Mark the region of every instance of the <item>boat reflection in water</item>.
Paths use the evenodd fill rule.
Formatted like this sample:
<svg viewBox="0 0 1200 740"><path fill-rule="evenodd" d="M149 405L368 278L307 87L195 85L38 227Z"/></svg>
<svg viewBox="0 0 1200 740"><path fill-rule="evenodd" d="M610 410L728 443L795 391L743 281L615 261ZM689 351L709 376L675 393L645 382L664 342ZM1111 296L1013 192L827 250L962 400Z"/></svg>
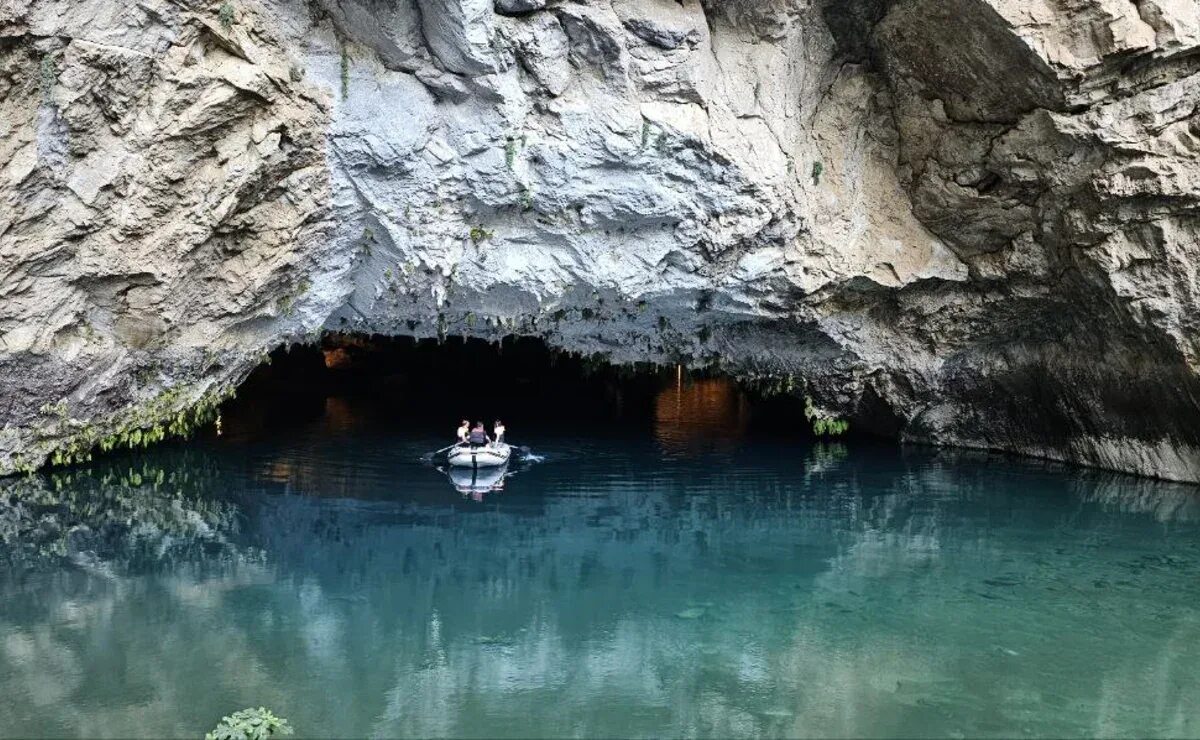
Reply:
<svg viewBox="0 0 1200 740"><path fill-rule="evenodd" d="M465 496L469 496L474 500L481 501L486 493L499 491L503 490L505 479L509 474L508 469L509 465L506 463L497 467L483 468L449 467L441 470L447 475L457 491Z"/></svg>

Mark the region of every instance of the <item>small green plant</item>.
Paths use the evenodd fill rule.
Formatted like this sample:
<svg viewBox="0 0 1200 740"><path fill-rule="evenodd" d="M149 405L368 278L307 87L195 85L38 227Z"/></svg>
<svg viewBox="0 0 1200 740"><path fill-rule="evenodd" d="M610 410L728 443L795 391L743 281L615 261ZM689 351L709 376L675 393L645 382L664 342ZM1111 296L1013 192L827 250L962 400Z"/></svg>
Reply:
<svg viewBox="0 0 1200 740"><path fill-rule="evenodd" d="M311 282L306 279L302 279L298 284L293 292L280 298L278 304L281 313L286 316L291 316L294 312L297 303L299 299L306 295L312 286Z"/></svg>
<svg viewBox="0 0 1200 740"><path fill-rule="evenodd" d="M651 125L648 119L643 118L640 140L639 150L644 150L647 146L651 129Z"/></svg>
<svg viewBox="0 0 1200 740"><path fill-rule="evenodd" d="M289 79L293 82L298 82L302 80L305 74L304 69L294 64L289 66Z"/></svg>
<svg viewBox="0 0 1200 740"><path fill-rule="evenodd" d="M847 420L829 416L825 414L815 407L810 396L805 395L805 418L810 421L814 434L818 436L839 436L847 432L850 426Z"/></svg>
<svg viewBox="0 0 1200 740"><path fill-rule="evenodd" d="M343 101L348 100L350 77L350 64L351 60L347 44L343 41L340 52L340 73L341 97Z"/></svg>
<svg viewBox="0 0 1200 740"><path fill-rule="evenodd" d="M533 197L532 193L528 187L524 187L521 192L520 197L520 204L523 211L528 211L533 209Z"/></svg>
<svg viewBox="0 0 1200 740"><path fill-rule="evenodd" d="M751 373L739 378L743 386L765 397L777 397L791 394L797 388L797 378L790 373L778 374L770 373Z"/></svg>
<svg viewBox="0 0 1200 740"><path fill-rule="evenodd" d="M823 164L819 161L815 161L812 166L811 174L814 185L819 185L819 181L823 171Z"/></svg>
<svg viewBox="0 0 1200 740"><path fill-rule="evenodd" d="M39 75L40 89L43 101L50 102L52 97L53 88L57 80L57 72L55 60L51 54L47 53L41 59L39 66Z"/></svg>
<svg viewBox="0 0 1200 740"><path fill-rule="evenodd" d="M232 3L227 0L219 6L218 15L218 19L222 27L227 31L230 31L235 21L235 10Z"/></svg>
<svg viewBox="0 0 1200 740"><path fill-rule="evenodd" d="M838 436L849 430L849 422L842 419L818 419L813 422L813 432L819 436Z"/></svg>
<svg viewBox="0 0 1200 740"><path fill-rule="evenodd" d="M53 404L44 404L40 407L39 412L44 415L56 417L60 422L65 422L68 417L68 408L66 400L62 400Z"/></svg>
<svg viewBox="0 0 1200 740"><path fill-rule="evenodd" d="M215 728L205 735L205 740L260 740L280 736L291 735L293 730L287 720L276 716L270 710L260 707L243 709L223 718Z"/></svg>
<svg viewBox="0 0 1200 740"><path fill-rule="evenodd" d="M514 167L517 147L517 140L511 136L506 137L505 150L505 160L507 168L511 171Z"/></svg>
<svg viewBox="0 0 1200 740"><path fill-rule="evenodd" d="M476 226L471 228L468 236L475 245L479 245L484 241L493 237L494 233L488 231L480 226Z"/></svg>

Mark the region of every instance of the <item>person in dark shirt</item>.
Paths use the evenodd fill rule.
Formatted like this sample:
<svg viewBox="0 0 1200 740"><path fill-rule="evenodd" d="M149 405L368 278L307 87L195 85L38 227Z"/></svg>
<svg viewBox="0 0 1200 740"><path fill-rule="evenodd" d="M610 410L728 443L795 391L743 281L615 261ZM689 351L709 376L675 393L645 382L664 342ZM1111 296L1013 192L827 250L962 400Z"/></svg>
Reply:
<svg viewBox="0 0 1200 740"><path fill-rule="evenodd" d="M472 428L468 435L468 444L472 447L481 447L486 445L491 442L481 421L480 421Z"/></svg>

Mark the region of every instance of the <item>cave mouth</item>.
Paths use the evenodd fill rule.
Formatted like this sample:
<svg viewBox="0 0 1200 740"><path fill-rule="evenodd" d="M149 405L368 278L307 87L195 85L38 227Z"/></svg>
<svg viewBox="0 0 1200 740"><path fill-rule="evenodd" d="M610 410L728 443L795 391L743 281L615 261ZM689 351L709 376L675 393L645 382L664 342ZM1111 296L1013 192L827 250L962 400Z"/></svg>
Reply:
<svg viewBox="0 0 1200 740"><path fill-rule="evenodd" d="M540 437L648 434L670 444L694 440L739 440L765 437L812 441L812 431L805 419L803 400L794 396L768 397L744 388L727 375L649 364L617 366L551 348L538 338L515 338L499 343L452 337L442 341L354 334L328 334L317 344L279 348L247 378L232 401L222 408L224 435L231 442L270 438L318 420L332 432L396 428L411 432L451 436L460 419L482 420L490 427L495 419L504 419L515 442L532 433Z"/></svg>

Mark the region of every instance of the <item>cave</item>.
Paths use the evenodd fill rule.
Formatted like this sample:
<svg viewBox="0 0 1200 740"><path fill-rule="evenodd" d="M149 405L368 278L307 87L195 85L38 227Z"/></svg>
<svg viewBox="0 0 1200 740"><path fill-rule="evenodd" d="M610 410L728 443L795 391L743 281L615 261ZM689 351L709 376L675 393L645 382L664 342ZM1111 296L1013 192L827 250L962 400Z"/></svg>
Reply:
<svg viewBox="0 0 1200 740"><path fill-rule="evenodd" d="M756 389L718 372L647 363L618 366L589 356L556 350L537 338L509 338L501 343L453 336L444 340L332 333L315 343L288 345L275 350L248 377L222 409L222 435L228 443L273 439L295 427L316 423L331 431L401 430L406 433L443 435L449 440L460 418L486 422L503 418L513 439L592 436L651 436L682 451L691 444L753 440L757 438L787 439L808 445L817 438L805 417L803 399L795 394Z"/></svg>

